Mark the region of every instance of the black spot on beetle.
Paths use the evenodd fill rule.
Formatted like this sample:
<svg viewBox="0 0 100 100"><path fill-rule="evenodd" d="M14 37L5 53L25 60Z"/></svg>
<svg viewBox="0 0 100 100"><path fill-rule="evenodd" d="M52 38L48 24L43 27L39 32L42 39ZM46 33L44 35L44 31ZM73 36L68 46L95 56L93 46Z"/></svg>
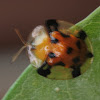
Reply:
<svg viewBox="0 0 100 100"><path fill-rule="evenodd" d="M47 62L44 62L41 67L37 69L38 74L43 75L41 76L47 77L47 75L49 75L51 73L50 68L51 70L51 66L48 65ZM47 65L48 66L47 69L42 69Z"/></svg>
<svg viewBox="0 0 100 100"><path fill-rule="evenodd" d="M55 19L50 19L45 22L47 26L54 26L58 27L58 24Z"/></svg>
<svg viewBox="0 0 100 100"><path fill-rule="evenodd" d="M59 62L54 65L59 65L64 66L66 65L62 62Z"/></svg>
<svg viewBox="0 0 100 100"><path fill-rule="evenodd" d="M80 68L75 68L77 69L73 69L72 74L74 78L80 75L81 75Z"/></svg>
<svg viewBox="0 0 100 100"><path fill-rule="evenodd" d="M54 58L55 56L55 54L51 52L47 55L51 58Z"/></svg>
<svg viewBox="0 0 100 100"><path fill-rule="evenodd" d="M45 77L47 77L47 74L48 76L51 72L50 69L45 69L47 70L41 69L39 69L37 70L38 74L39 74Z"/></svg>
<svg viewBox="0 0 100 100"><path fill-rule="evenodd" d="M90 51L87 55L87 57L92 58L93 56L93 55Z"/></svg>
<svg viewBox="0 0 100 100"><path fill-rule="evenodd" d="M76 42L76 46L79 48L77 49L81 49L81 44L79 40Z"/></svg>
<svg viewBox="0 0 100 100"><path fill-rule="evenodd" d="M79 62L80 60L80 58L78 57L73 58L72 60L75 64Z"/></svg>
<svg viewBox="0 0 100 100"><path fill-rule="evenodd" d="M67 54L73 53L72 52L73 49L70 47L68 47L67 52Z"/></svg>
<svg viewBox="0 0 100 100"><path fill-rule="evenodd" d="M57 26L58 28L58 24L55 19L51 19L46 21L45 20L45 24L49 32L58 31Z"/></svg>
<svg viewBox="0 0 100 100"><path fill-rule="evenodd" d="M81 73L80 69L81 65L75 66L74 65L70 67L73 69L72 74L72 75L74 78L80 75L81 75Z"/></svg>
<svg viewBox="0 0 100 100"><path fill-rule="evenodd" d="M79 33L79 38L83 40L85 40L85 39L87 36L85 32L86 31L81 30Z"/></svg>

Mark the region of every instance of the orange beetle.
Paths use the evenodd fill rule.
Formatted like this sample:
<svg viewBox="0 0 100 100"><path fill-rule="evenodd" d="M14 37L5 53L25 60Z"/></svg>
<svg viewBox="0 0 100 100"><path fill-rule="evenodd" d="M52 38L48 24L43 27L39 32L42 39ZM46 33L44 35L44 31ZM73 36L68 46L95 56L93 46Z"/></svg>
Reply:
<svg viewBox="0 0 100 100"><path fill-rule="evenodd" d="M18 30L15 30L18 35L23 43L24 45L19 51L17 54L18 55L14 57L13 60L14 61L23 49L27 47L28 55L31 63L36 67L37 67L37 72L41 75L45 77L46 77L51 73L51 69L56 65L60 65L65 68L69 69L70 67L72 70L72 76L75 77L79 76L81 73L80 69L83 64L87 59L88 58L92 58L93 56L93 55L87 48L87 46L84 40L88 37L87 36L86 33L82 30L79 31L77 36L74 35L69 32L63 32L64 28L66 30L67 27L64 26L68 26L63 21L53 20L55 19L50 19L45 22L45 26L47 27L42 26L38 26L34 29L30 35L28 40L26 44L24 40L21 36ZM61 32L59 28L60 26L62 30L61 30ZM68 24L70 28L70 26L72 25ZM62 22L62 26L60 25ZM46 68L44 67L47 66Z"/></svg>

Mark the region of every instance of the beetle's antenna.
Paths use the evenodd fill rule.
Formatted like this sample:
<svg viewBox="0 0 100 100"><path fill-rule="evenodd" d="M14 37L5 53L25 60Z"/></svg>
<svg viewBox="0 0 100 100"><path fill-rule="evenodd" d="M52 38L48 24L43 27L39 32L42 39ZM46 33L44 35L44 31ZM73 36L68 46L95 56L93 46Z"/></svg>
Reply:
<svg viewBox="0 0 100 100"><path fill-rule="evenodd" d="M16 28L14 28L15 31L18 36L23 44L25 45L23 46L22 46L18 52L12 57L12 62L11 60L12 63L17 59L20 54L27 46L27 44L21 35L18 29Z"/></svg>
<svg viewBox="0 0 100 100"><path fill-rule="evenodd" d="M26 47L27 46L25 46L21 47L21 48L12 58L12 62L11 60L12 63L17 59L20 54Z"/></svg>
<svg viewBox="0 0 100 100"><path fill-rule="evenodd" d="M14 29L16 33L24 45L28 45L27 44L21 35L18 29L16 28Z"/></svg>

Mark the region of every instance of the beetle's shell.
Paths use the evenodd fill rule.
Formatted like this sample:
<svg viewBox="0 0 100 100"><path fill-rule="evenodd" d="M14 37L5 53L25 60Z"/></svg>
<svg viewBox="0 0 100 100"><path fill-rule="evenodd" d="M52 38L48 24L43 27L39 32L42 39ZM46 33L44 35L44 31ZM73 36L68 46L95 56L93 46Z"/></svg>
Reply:
<svg viewBox="0 0 100 100"><path fill-rule="evenodd" d="M34 67L39 68L43 63L45 59L46 61L47 55L48 51L49 53L48 44L50 43L49 38L50 40L48 32L45 26L44 25L40 25L38 26L33 30L29 36L27 43L28 43L27 49L29 58L31 65L32 63ZM72 78L72 69L70 68L66 68L59 65L59 66L52 67L51 70L51 74L47 76L48 78L55 79L62 79L60 80L65 79L63 80L68 79ZM59 23L58 31L59 31L63 33L69 35L74 33L70 32L69 28L74 25L65 21L57 20L58 25ZM86 60L87 64L88 65L83 64L86 66L82 67L80 68L84 71L81 71L81 73L85 72L87 69L90 63L90 58L87 62ZM90 44L91 46L90 42L87 43L88 45L87 49L91 49L89 51L92 51L91 48ZM77 36L77 34L73 34L76 36ZM85 42L88 40L83 41ZM43 48L44 50L41 49ZM45 41L46 39L46 43ZM43 46L42 44L43 42Z"/></svg>

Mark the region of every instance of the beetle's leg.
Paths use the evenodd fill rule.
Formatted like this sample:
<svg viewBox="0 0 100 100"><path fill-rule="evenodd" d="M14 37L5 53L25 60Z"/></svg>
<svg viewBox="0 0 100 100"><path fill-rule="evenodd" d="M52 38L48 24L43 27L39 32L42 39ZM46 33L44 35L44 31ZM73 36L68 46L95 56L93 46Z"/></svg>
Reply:
<svg viewBox="0 0 100 100"><path fill-rule="evenodd" d="M46 20L45 23L45 24L47 28L49 33L54 31L58 31L58 24L55 19L48 19L50 20Z"/></svg>
<svg viewBox="0 0 100 100"><path fill-rule="evenodd" d="M79 33L79 38L83 40L85 40L87 36L85 32L85 31L81 30L82 31L79 31L78 35Z"/></svg>
<svg viewBox="0 0 100 100"><path fill-rule="evenodd" d="M45 60L41 67L37 69L37 72L41 75L45 77L47 77L47 74L48 76L51 72L50 73L51 66L48 65L46 61ZM47 67L47 68L44 67L48 66Z"/></svg>

